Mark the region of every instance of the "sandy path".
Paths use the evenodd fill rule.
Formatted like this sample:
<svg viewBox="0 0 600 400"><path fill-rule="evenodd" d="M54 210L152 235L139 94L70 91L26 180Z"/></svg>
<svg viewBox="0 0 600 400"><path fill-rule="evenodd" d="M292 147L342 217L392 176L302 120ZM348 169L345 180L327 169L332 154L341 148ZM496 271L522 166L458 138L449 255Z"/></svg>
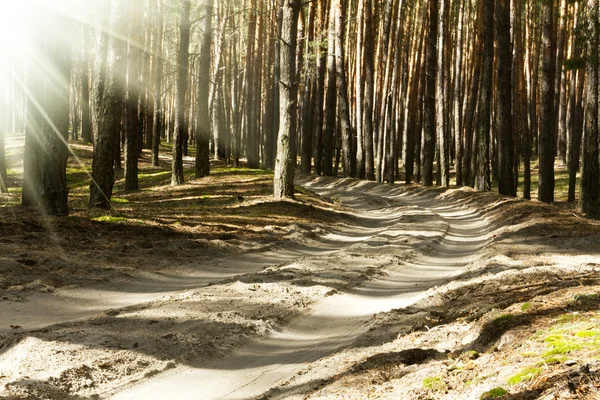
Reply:
<svg viewBox="0 0 600 400"><path fill-rule="evenodd" d="M437 200L432 191L420 195L413 192L404 192L398 186L387 186L364 182L324 179L315 179L302 182L304 186L322 195L332 197L355 210L355 214L365 225L321 237L325 246L321 251L334 251L331 242L338 242L339 252L344 252L343 242L350 246L355 243L376 242L381 236L399 242L410 236L431 237L420 249L422 255L406 264L386 267L386 275L366 282L350 290L324 299L313 305L310 312L296 316L282 330L257 339L227 356L200 368L181 366L115 394L113 399L245 399L258 396L283 383L309 364L350 344L369 328L368 322L374 314L409 305L422 298L427 290L460 274L471 259L489 241L487 221L474 211L458 205ZM353 263L352 253L348 252L342 262ZM411 231L406 230L406 222L411 222ZM320 253L313 248L314 255ZM298 254L308 255L300 250Z"/></svg>

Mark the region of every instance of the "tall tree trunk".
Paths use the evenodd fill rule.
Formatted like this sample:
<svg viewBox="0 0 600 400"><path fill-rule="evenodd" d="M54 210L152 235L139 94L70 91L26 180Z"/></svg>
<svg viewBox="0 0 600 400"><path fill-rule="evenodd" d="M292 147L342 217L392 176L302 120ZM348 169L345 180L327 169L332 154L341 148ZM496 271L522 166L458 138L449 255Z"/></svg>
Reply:
<svg viewBox="0 0 600 400"><path fill-rule="evenodd" d="M589 36L587 66L585 89L585 122L583 146L583 157L580 194L580 208L588 218L600 219L600 174L598 134L599 100L599 37L600 33L599 20L598 0L588 0L587 4L591 25L591 32Z"/></svg>
<svg viewBox="0 0 600 400"><path fill-rule="evenodd" d="M274 176L274 198L279 199L294 196L294 176L295 160L293 156L295 154L297 110L296 52L298 25L298 19L301 5L300 0L285 0L283 4L283 14L280 41L280 50L281 72L279 85L280 89L280 120Z"/></svg>
<svg viewBox="0 0 600 400"><path fill-rule="evenodd" d="M126 119L124 156L125 160L125 190L138 190L139 186L138 181L138 160L140 152L140 140L143 134L143 122L139 118L139 107L141 106L142 84L142 76L138 74L142 60L141 48L142 38L142 19L143 13L142 4L136 1L130 1L129 5L130 9L129 45L127 91L128 89L126 104Z"/></svg>
<svg viewBox="0 0 600 400"><path fill-rule="evenodd" d="M497 41L497 45L498 67L496 75L497 85L497 94L498 148L497 152L499 168L499 172L498 189L500 194L512 196L516 196L516 191L514 171L514 154L512 108L512 55L510 13L510 1L504 0L496 0L496 24L495 28Z"/></svg>
<svg viewBox="0 0 600 400"><path fill-rule="evenodd" d="M81 91L82 113L82 138L85 143L90 143L92 139L91 111L90 108L90 90L89 67L89 27L84 24L83 41L84 50L83 48L82 72L81 75Z"/></svg>
<svg viewBox="0 0 600 400"><path fill-rule="evenodd" d="M171 185L180 185L184 183L183 156L183 150L185 138L185 113L186 95L188 82L189 56L190 26L190 0L183 0L183 7L181 17L179 50L177 66L177 76L175 100L175 120L174 139L172 155L172 172Z"/></svg>
<svg viewBox="0 0 600 400"><path fill-rule="evenodd" d="M70 20L64 16L48 7L41 5L33 13L34 22L33 49L36 58L30 61L28 75L29 79L27 87L29 98L27 105L27 115L28 121L25 132L24 173L22 200L23 205L37 208L42 214L55 215L68 215L66 168L68 154L69 100L69 78L71 66Z"/></svg>
<svg viewBox="0 0 600 400"><path fill-rule="evenodd" d="M196 132L195 144L196 148L195 169L195 178L202 178L210 174L209 148L210 150L211 127L209 97L211 78L210 70L211 60L212 34L212 21L214 0L204 0L204 18L199 59L199 67L197 97ZM213 114L213 118L218 117Z"/></svg>
<svg viewBox="0 0 600 400"><path fill-rule="evenodd" d="M154 84L154 117L152 129L152 162L153 166L159 166L159 150L161 138L164 134L164 117L162 87L163 61L163 54L162 56L163 46L164 25L163 16L163 7L162 0L158 0L158 7L157 11L158 15L158 29L155 52L156 52L156 72Z"/></svg>
<svg viewBox="0 0 600 400"><path fill-rule="evenodd" d="M365 91L364 114L364 131L365 153L365 175L367 180L375 180L373 137L374 128L373 125L373 117L374 107L373 103L375 88L374 90L375 78L374 67L375 69L374 48L373 23L372 5L368 1L364 11L365 36L364 39L365 46L364 50L365 76Z"/></svg>
<svg viewBox="0 0 600 400"><path fill-rule="evenodd" d="M445 40L446 28L446 17L449 10L449 0L440 0L439 19L437 37L437 58L435 98L436 108L436 127L439 150L439 162L438 169L440 173L441 182L441 186L448 187L450 180L450 154L448 154L447 120L448 98L446 91L448 84L446 74L446 56L445 47L448 45Z"/></svg>
<svg viewBox="0 0 600 400"><path fill-rule="evenodd" d="M336 0L336 34L335 41L338 101L338 119L340 122L340 127L342 142L342 152L344 176L349 177L356 177L356 159L352 139L352 128L350 118L350 108L348 100L348 96L346 76L345 59L343 36L344 30L344 18L345 0Z"/></svg>
<svg viewBox="0 0 600 400"><path fill-rule="evenodd" d="M325 108L325 129L323 139L323 174L327 176L332 176L335 174L332 166L335 146L336 116L337 101L336 84L336 70L335 47L335 2L332 0L331 5L329 18L328 35L327 78L327 96Z"/></svg>
<svg viewBox="0 0 600 400"><path fill-rule="evenodd" d="M257 132L257 125L255 119L255 110L256 104L255 97L258 93L254 93L255 80L260 78L254 75L255 68L254 61L256 56L255 51L256 40L257 10L257 0L251 0L249 4L248 37L246 55L246 72L245 76L246 100L246 153L249 168L260 168L259 151L259 138Z"/></svg>
<svg viewBox="0 0 600 400"><path fill-rule="evenodd" d="M554 100L556 54L555 49L555 38L553 26L554 16L554 1L545 1L541 3L542 5L542 24L543 28L542 35L543 46L542 63L541 97L540 116L540 128L538 142L539 165L538 178L538 200L543 202L550 203L554 201L554 158L556 141L555 138L555 113Z"/></svg>
<svg viewBox="0 0 600 400"><path fill-rule="evenodd" d="M569 98L569 115L568 120L570 135L568 157L569 180L568 201L575 202L577 174L580 168L581 145L583 130L583 106L582 102L584 90L585 71L582 67L571 71ZM576 14L574 25L575 29L572 40L572 45L571 59L580 59L582 55L582 48L579 33L581 24L578 11Z"/></svg>
<svg viewBox="0 0 600 400"><path fill-rule="evenodd" d="M355 51L356 55L355 92L356 100L355 121L357 141L356 153L357 173L358 178L363 179L366 177L365 162L365 145L364 122L364 98L363 94L365 88L363 54L365 45L364 40L365 32L365 0L358 0L357 21L357 30L356 47ZM371 7L369 2L366 7Z"/></svg>
<svg viewBox="0 0 600 400"><path fill-rule="evenodd" d="M482 0L484 4L483 16L484 20L483 37L483 54L482 77L479 101L478 149L475 185L477 190L483 191L487 191L491 189L490 176L490 162L489 157L490 135L490 127L492 95L493 69L494 47L494 9L495 5L493 0Z"/></svg>
<svg viewBox="0 0 600 400"><path fill-rule="evenodd" d="M427 60L426 75L427 73L424 104L423 133L423 156L422 165L423 185L428 186L433 186L433 165L435 156L436 140L436 80L438 64L438 57L436 44L438 32L438 2L433 0L429 2L429 22Z"/></svg>
<svg viewBox="0 0 600 400"><path fill-rule="evenodd" d="M89 207L110 208L114 178L115 147L119 145L119 135L125 91L124 79L127 67L126 56L126 42L128 22L126 16L126 0L115 0L110 27L102 27L107 32L111 31L116 33L111 39L112 45L113 60L109 75L107 75L103 85L104 89L98 92L103 96L99 99L98 130L95 140L92 168L92 182L90 186L90 196ZM106 52L103 57L109 57Z"/></svg>

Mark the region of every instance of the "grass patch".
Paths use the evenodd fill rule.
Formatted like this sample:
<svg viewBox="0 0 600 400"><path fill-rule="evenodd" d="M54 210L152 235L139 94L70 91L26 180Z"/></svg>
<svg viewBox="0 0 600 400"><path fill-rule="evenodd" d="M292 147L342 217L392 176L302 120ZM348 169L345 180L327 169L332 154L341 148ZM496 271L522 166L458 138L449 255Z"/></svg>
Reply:
<svg viewBox="0 0 600 400"><path fill-rule="evenodd" d="M101 222L115 223L126 222L128 221L128 219L124 217L106 216L101 216L99 217L91 219L94 221Z"/></svg>
<svg viewBox="0 0 600 400"><path fill-rule="evenodd" d="M483 395L479 398L482 400L492 399L501 397L509 393L508 392L507 390L501 387L497 387L497 388L492 389L482 394Z"/></svg>
<svg viewBox="0 0 600 400"><path fill-rule="evenodd" d="M426 377L423 381L423 387L430 390L437 391L443 391L447 389L447 385L443 378L439 376L433 376L431 377Z"/></svg>
<svg viewBox="0 0 600 400"><path fill-rule="evenodd" d="M126 204L131 202L127 199L123 198L112 198L111 201L112 203L119 204Z"/></svg>
<svg viewBox="0 0 600 400"><path fill-rule="evenodd" d="M507 380L508 385L515 385L524 381L530 381L536 377L542 372L542 368L538 367L529 367L524 369L519 373L514 375Z"/></svg>

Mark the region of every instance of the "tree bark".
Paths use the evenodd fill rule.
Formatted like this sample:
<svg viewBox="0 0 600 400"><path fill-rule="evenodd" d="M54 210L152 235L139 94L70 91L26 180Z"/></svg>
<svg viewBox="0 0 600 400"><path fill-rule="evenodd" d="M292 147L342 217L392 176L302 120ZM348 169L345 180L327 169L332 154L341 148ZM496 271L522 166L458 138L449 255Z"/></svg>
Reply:
<svg viewBox="0 0 600 400"><path fill-rule="evenodd" d="M190 24L190 0L183 0L183 7L181 17L179 50L177 68L177 76L175 100L175 117L174 140L172 154L172 172L171 185L181 185L184 181L183 158L183 150L185 138L185 104L188 80L189 58Z"/></svg>
<svg viewBox="0 0 600 400"><path fill-rule="evenodd" d="M281 73L279 85L280 89L280 120L274 176L274 196L277 199L294 197L294 185L295 161L293 156L295 152L297 114L296 110L297 98L296 63L296 52L298 25L298 18L301 5L300 0L285 0L283 4L283 13L280 40L280 51Z"/></svg>
<svg viewBox="0 0 600 400"><path fill-rule="evenodd" d="M424 135L423 140L423 156L422 165L423 185L428 186L433 186L433 164L435 156L436 140L436 82L438 62L437 48L436 44L438 32L438 1L429 1L429 23L427 59L426 82L424 105L423 131Z"/></svg>
<svg viewBox="0 0 600 400"><path fill-rule="evenodd" d="M113 62L105 81L99 108L98 119L98 131L95 138L94 152L92 166L92 182L90 188L90 196L89 207L110 209L114 177L115 147L119 145L119 136L125 92L124 77L126 73L127 64L126 59L126 42L122 39L127 37L128 23L126 16L126 0L117 0L113 3L115 8L112 14L110 29L116 34L111 38L112 44ZM109 27L104 27L108 33Z"/></svg>
<svg viewBox="0 0 600 400"><path fill-rule="evenodd" d="M500 194L512 196L516 196L516 191L514 171L514 154L512 108L512 55L510 13L510 0L496 0L496 28L498 67L496 75L497 83L497 97L498 147L497 151L499 170L498 190Z"/></svg>
<svg viewBox="0 0 600 400"><path fill-rule="evenodd" d="M491 187L490 176L489 154L490 134L491 104L492 100L493 64L494 52L494 9L495 5L493 0L482 0L484 4L483 16L484 20L483 35L483 53L482 76L481 87L479 95L479 116L477 156L476 170L475 189L482 191L489 191Z"/></svg>
<svg viewBox="0 0 600 400"><path fill-rule="evenodd" d="M554 160L556 140L555 139L555 101L554 97L555 93L555 67L556 61L555 42L555 38L553 26L554 16L554 1L545 1L541 3L542 5L542 24L543 28L542 35L543 48L542 63L541 95L540 118L540 127L538 141L539 167L538 176L538 200L543 202L550 203L554 201Z"/></svg>
<svg viewBox="0 0 600 400"><path fill-rule="evenodd" d="M212 21L214 0L204 0L204 16L201 45L200 44L199 67L197 97L196 130L195 144L196 148L195 169L195 178L201 178L209 175L210 171L209 151L211 134L211 127L209 97L211 78L210 70L211 60L212 34ZM217 118L214 114L212 118Z"/></svg>
<svg viewBox="0 0 600 400"><path fill-rule="evenodd" d="M589 218L600 219L600 173L598 136L599 98L599 42L598 35L600 35L599 22L598 0L588 0L587 4L591 25L591 35L589 35L585 90L585 121L583 145L583 156L580 193L580 209Z"/></svg>
<svg viewBox="0 0 600 400"><path fill-rule="evenodd" d="M161 138L164 134L164 117L162 87L163 63L163 40L164 32L163 9L162 0L158 0L158 7L157 11L158 15L158 30L156 42L155 56L156 62L156 72L154 84L154 117L152 129L152 162L153 166L159 166L159 150Z"/></svg>

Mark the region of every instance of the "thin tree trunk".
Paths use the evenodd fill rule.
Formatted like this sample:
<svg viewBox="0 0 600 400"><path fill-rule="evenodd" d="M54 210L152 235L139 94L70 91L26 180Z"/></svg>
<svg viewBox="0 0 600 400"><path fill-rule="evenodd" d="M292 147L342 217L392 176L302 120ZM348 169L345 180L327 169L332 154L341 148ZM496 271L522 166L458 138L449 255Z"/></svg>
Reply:
<svg viewBox="0 0 600 400"><path fill-rule="evenodd" d="M154 117L152 129L152 162L153 166L159 166L159 150L161 138L164 134L164 116L162 88L163 62L163 57L162 53L163 49L163 37L164 33L163 10L162 0L158 0L158 31L156 43L156 72L154 84Z"/></svg>
<svg viewBox="0 0 600 400"><path fill-rule="evenodd" d="M433 186L433 165L435 156L436 140L436 81L438 61L438 57L436 44L438 32L438 1L429 1L429 26L426 75L427 73L424 104L423 133L423 156L422 165L423 185L428 186Z"/></svg>

